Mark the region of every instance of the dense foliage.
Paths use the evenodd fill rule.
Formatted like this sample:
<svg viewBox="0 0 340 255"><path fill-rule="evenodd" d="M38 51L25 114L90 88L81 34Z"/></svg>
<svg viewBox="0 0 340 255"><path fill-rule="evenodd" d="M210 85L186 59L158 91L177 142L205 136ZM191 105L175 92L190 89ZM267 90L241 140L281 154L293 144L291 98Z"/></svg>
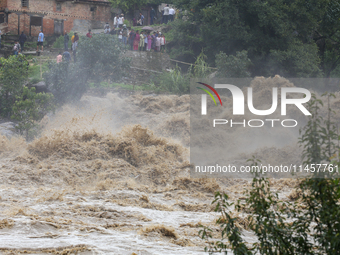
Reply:
<svg viewBox="0 0 340 255"><path fill-rule="evenodd" d="M155 5L163 3L161 0L128 0L130 1L122 0L109 0L113 8L119 8L123 10L125 12L129 11L134 10L140 9L146 5Z"/></svg>
<svg viewBox="0 0 340 255"><path fill-rule="evenodd" d="M123 56L125 48L112 35L99 34L101 35L95 35L91 38L81 37L77 50L77 61L71 63L64 61L61 63L50 63L49 71L44 74L44 76L47 86L54 95L57 103L60 105L64 103L80 99L82 95L86 92L90 82L99 83L103 81L108 81L112 82L118 80L122 77L129 66L129 59Z"/></svg>
<svg viewBox="0 0 340 255"><path fill-rule="evenodd" d="M210 242L210 246L205 249L211 253L218 251L228 254L228 249L232 250L234 254L280 254L284 255L297 254L339 254L340 248L340 203L340 179L333 169L328 168L329 172L315 171L310 178L301 179L297 188L298 200L291 202L280 200L278 194L271 189L270 181L262 176L257 175L253 180L251 189L244 192L245 200L238 199L235 204L230 202L227 194L216 193L214 203L216 207L215 211L220 212L222 216L215 222L221 226L221 241L215 242ZM339 154L337 129L331 120L331 109L324 119L319 113L320 106L322 101L314 97L308 104L309 109L312 114L307 125L301 131L300 144L303 148L304 164L312 164L316 162L329 163L340 166L340 162L336 161L334 156ZM234 206L236 213L248 214L247 220L249 228L258 239L253 245L247 245L240 229L236 223L240 219L231 212L232 206ZM200 236L205 239L212 237L212 230L204 227L200 232ZM258 165L259 160L252 158L252 165ZM330 94L325 94L329 101Z"/></svg>
<svg viewBox="0 0 340 255"><path fill-rule="evenodd" d="M26 139L30 139L34 137L35 133L35 129L38 125L37 122L41 120L46 114L54 109L53 99L53 95L49 93L36 93L34 87L32 88L23 87L23 91L20 95L16 97L16 100L13 106L13 114L11 118L17 121L16 129L18 130L20 135L25 135Z"/></svg>
<svg viewBox="0 0 340 255"><path fill-rule="evenodd" d="M172 56L182 60L193 61L200 53L203 47L207 53L210 64L214 64L216 55L222 52L230 56L246 50L252 63L245 71L250 71L252 76L257 75L269 76L276 74L293 77L314 77L323 75L327 77L339 75L339 71L340 15L340 0L315 0L311 1L297 0L292 1L282 0L261 0L257 1L249 0L242 1L234 0L219 1L215 0L210 1L202 0L173 0L176 7L183 10L181 16L171 24L172 29L168 36Z"/></svg>
<svg viewBox="0 0 340 255"><path fill-rule="evenodd" d="M12 108L16 100L16 97L22 95L23 85L28 81L28 63L23 56L21 55L17 57L15 56L11 56L7 59L3 58L0 58L0 115L4 117L10 117L12 114Z"/></svg>
<svg viewBox="0 0 340 255"><path fill-rule="evenodd" d="M21 135L25 135L27 139L33 138L37 124L45 115L45 114L54 109L53 100L53 95L44 93L35 93L35 88L30 88L26 87L28 79L28 69L29 71L28 63L23 55L11 56L8 59L0 58L0 116L12 119L16 121L16 127Z"/></svg>

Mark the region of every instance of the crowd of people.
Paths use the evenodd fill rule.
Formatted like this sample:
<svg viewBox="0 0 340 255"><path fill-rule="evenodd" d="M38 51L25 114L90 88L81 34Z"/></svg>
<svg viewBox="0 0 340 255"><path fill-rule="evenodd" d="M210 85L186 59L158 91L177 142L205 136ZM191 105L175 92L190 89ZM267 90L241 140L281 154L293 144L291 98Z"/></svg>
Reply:
<svg viewBox="0 0 340 255"><path fill-rule="evenodd" d="M155 31L145 30L141 31L132 29L124 24L124 14L114 16L113 27L111 28L108 22L104 26L104 33L112 36L129 49L133 51L144 51L165 52L166 38L160 31ZM71 37L65 30L64 37L64 52L59 52L57 59L57 63L60 63L62 60L71 61L71 57L70 51L72 52L74 62L76 62L76 56L79 37L78 33L76 31ZM16 40L13 49L13 54L16 55L23 51L27 37L24 32L22 32L17 42ZM173 8L166 5L162 13L163 15L162 22L167 23L174 20L175 12ZM37 53L39 50L39 46L43 52L44 34L40 29L37 42ZM142 26L144 23L144 15L140 12L138 19L133 19L133 24ZM152 7L150 14L152 24L156 13ZM85 36L91 39L93 35L90 28ZM68 46L70 39L72 44L69 52Z"/></svg>
<svg viewBox="0 0 340 255"><path fill-rule="evenodd" d="M137 51L150 51L161 52L159 51L165 52L165 47L166 43L165 36L161 32L157 31L154 32L150 31L140 31L129 28L124 24L122 27L114 28L111 29L109 26L105 25L104 29L104 33L114 36L114 40L116 38L123 44L127 46L130 50ZM89 32L86 36L91 38L93 36L90 29ZM108 29L111 32L107 33Z"/></svg>
<svg viewBox="0 0 340 255"><path fill-rule="evenodd" d="M68 46L70 38L67 32L68 31L65 31L64 36L64 53L59 52L59 54L57 57L57 63L60 63L63 59L70 63L71 59L71 55L69 51ZM75 33L71 36L71 50L73 53L73 59L75 63L76 61L76 56L79 39L79 36L77 32L73 32ZM89 32L86 36L90 35L92 38L92 34L90 29Z"/></svg>
<svg viewBox="0 0 340 255"><path fill-rule="evenodd" d="M135 51L160 51L165 52L166 41L164 35L160 32L141 31L141 32L126 27L125 22L124 14L118 14L114 17L112 29L108 22L104 26L104 33L113 35L123 44ZM161 23L167 23L173 21L176 14L175 9L167 4L161 12L162 14ZM13 48L13 54L17 55L23 51L27 36L22 32L18 41L15 41ZM75 33L71 38L72 43L71 50L73 54L76 60L76 53L79 37L77 33ZM141 11L138 16L133 18L133 26L143 26L145 18ZM37 53L40 45L41 51L43 51L44 34L40 29L37 44ZM153 25L156 18L156 12L153 7L151 7L150 14L150 24ZM69 36L65 30L64 39L64 50L69 54L68 50ZM92 37L92 33L90 29L86 36L90 38ZM0 48L1 46L1 29L0 31Z"/></svg>

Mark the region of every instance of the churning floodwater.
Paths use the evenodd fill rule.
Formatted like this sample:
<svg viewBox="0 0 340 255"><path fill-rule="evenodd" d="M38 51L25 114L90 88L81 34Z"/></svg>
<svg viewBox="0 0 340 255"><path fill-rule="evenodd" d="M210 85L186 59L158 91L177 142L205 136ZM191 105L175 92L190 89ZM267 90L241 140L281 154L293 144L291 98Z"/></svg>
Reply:
<svg viewBox="0 0 340 255"><path fill-rule="evenodd" d="M6 254L20 254L25 252L33 254L73 254L187 254L204 254L203 250L207 243L198 237L199 225L203 224L212 228L218 228L214 224L218 216L211 204L215 191L220 190L228 193L232 201L243 196L243 192L250 184L249 179L236 179L190 178L190 115L190 95L122 95L118 93L110 93L102 97L86 94L78 103L65 105L54 114L46 117L41 122L42 134L29 144L19 137L10 139L0 135L0 252ZM301 152L295 141L288 141L281 146L275 146L277 141L271 142L261 137L256 137L256 146L245 146L246 140L252 138L244 136L245 142L233 150L234 161L245 161L253 155L261 159L270 159L273 163L284 160L291 161L300 161ZM287 80L278 77L269 79L259 78L257 92L265 100L271 97L270 88L280 82L280 87L289 84ZM297 181L290 179L274 179L270 182L283 199L288 197ZM253 237L247 229L244 215L239 215L247 241L254 241ZM335 110L340 107L340 99L332 99L331 105ZM235 130L230 135L230 140L237 136L242 136L242 130Z"/></svg>

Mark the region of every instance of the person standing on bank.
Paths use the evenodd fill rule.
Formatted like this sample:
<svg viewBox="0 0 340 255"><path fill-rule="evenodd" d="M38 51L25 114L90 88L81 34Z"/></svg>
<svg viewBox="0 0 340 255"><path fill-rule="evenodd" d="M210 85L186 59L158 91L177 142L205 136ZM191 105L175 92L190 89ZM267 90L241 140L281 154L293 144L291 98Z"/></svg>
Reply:
<svg viewBox="0 0 340 255"><path fill-rule="evenodd" d="M0 30L0 49L1 47L1 34L2 36L1 28Z"/></svg>
<svg viewBox="0 0 340 255"><path fill-rule="evenodd" d="M127 41L128 33L125 23L123 26L122 33L122 41L124 45L127 45Z"/></svg>
<svg viewBox="0 0 340 255"><path fill-rule="evenodd" d="M139 51L143 51L144 50L145 40L144 42L145 38L143 30L140 34L139 50Z"/></svg>
<svg viewBox="0 0 340 255"><path fill-rule="evenodd" d="M118 15L115 15L113 24L114 28L117 28L118 26Z"/></svg>
<svg viewBox="0 0 340 255"><path fill-rule="evenodd" d="M170 22L174 21L174 19L175 11L173 7L170 7L169 12L169 21L172 21Z"/></svg>
<svg viewBox="0 0 340 255"><path fill-rule="evenodd" d="M153 25L154 23L155 11L153 7L151 7L150 16L150 25Z"/></svg>
<svg viewBox="0 0 340 255"><path fill-rule="evenodd" d="M72 47L72 51L75 51L77 47L79 39L79 37L77 33L75 31L74 36Z"/></svg>
<svg viewBox="0 0 340 255"><path fill-rule="evenodd" d="M136 34L133 29L132 29L130 33L129 34L129 39L128 39L130 47L130 50L133 50L133 45L136 35Z"/></svg>
<svg viewBox="0 0 340 255"><path fill-rule="evenodd" d="M65 30L64 39L64 50L67 51L68 51L69 36Z"/></svg>
<svg viewBox="0 0 340 255"><path fill-rule="evenodd" d="M19 38L19 42L21 47L21 53L23 51L25 42L26 42L27 38L27 37L24 33L24 32L23 30Z"/></svg>
<svg viewBox="0 0 340 255"><path fill-rule="evenodd" d="M134 51L138 51L138 49L140 41L140 36L139 31L136 31L136 32L133 44L133 49Z"/></svg>
<svg viewBox="0 0 340 255"><path fill-rule="evenodd" d="M37 49L38 52L39 50L39 46L41 46L41 50L43 53L43 47L44 35L42 31L40 30L38 38Z"/></svg>
<svg viewBox="0 0 340 255"><path fill-rule="evenodd" d="M150 35L150 31L147 36L148 41L147 44L147 51L150 51L152 46L152 36Z"/></svg>
<svg viewBox="0 0 340 255"><path fill-rule="evenodd" d="M147 50L148 40L148 35L145 31L144 38L144 47L143 51L146 51Z"/></svg>
<svg viewBox="0 0 340 255"><path fill-rule="evenodd" d="M169 5L167 4L164 8L164 15L163 13L164 17L163 15L164 19L164 23L167 24L169 19Z"/></svg>

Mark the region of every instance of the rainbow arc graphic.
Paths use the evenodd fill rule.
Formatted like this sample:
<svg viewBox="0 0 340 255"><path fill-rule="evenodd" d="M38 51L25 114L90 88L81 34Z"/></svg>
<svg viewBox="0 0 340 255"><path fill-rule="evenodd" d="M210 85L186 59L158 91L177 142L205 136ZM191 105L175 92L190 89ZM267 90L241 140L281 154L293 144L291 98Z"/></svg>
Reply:
<svg viewBox="0 0 340 255"><path fill-rule="evenodd" d="M222 102L220 97L216 90L211 86L207 84L200 82L196 82L198 83L205 86L211 90L217 97L218 98L221 105L222 107ZM195 87L202 90L206 92L213 100L216 106L217 106L217 103L214 97L210 91L206 89L199 87Z"/></svg>

